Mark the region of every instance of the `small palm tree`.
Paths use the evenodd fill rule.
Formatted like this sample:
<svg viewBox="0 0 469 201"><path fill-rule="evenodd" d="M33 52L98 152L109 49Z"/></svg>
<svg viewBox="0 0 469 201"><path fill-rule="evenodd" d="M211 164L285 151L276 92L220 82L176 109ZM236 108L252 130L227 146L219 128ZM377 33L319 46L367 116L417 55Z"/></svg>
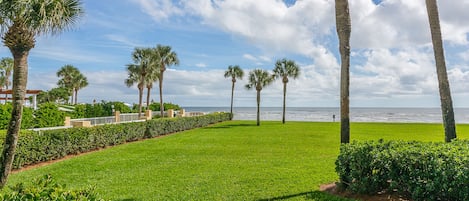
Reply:
<svg viewBox="0 0 469 201"><path fill-rule="evenodd" d="M8 90L11 83L10 79L12 71L13 71L14 64L14 60L13 59L8 57L5 57L0 60L0 69L2 70L4 79L3 78L2 86L6 87L5 88L5 90ZM6 93L5 96L5 103L6 103L8 95Z"/></svg>
<svg viewBox="0 0 469 201"><path fill-rule="evenodd" d="M249 72L248 80L248 84L244 86L249 90L254 88L257 92L257 126L261 125L260 124L260 94L262 89L274 81L273 76L270 75L268 71L260 69L256 69Z"/></svg>
<svg viewBox="0 0 469 201"><path fill-rule="evenodd" d="M235 83L237 78L241 80L244 75L244 73L242 69L237 65L233 66L231 64L225 72L224 77L227 78L231 77L232 84L231 97L231 107L230 111L231 115L230 119L232 120L233 116L233 103L234 91Z"/></svg>
<svg viewBox="0 0 469 201"><path fill-rule="evenodd" d="M73 78L73 84L74 100L74 104L77 104L77 100L78 92L79 90L84 88L84 87L88 86L88 82L86 77L83 74L79 73L78 75Z"/></svg>
<svg viewBox="0 0 469 201"><path fill-rule="evenodd" d="M136 84L139 91L139 112L138 116L141 117L142 108L142 104L143 92L144 88L147 84L149 72L151 49L147 48L136 48L132 54L132 58L134 62L133 64L128 64L127 67L128 77L125 81L125 84L130 87Z"/></svg>
<svg viewBox="0 0 469 201"><path fill-rule="evenodd" d="M73 103L74 89L74 82L75 77L77 77L81 74L77 67L72 66L74 65L67 64L62 67L57 71L56 75L60 78L57 83L58 86L67 89L69 93L72 97L71 97L70 101L71 105Z"/></svg>
<svg viewBox="0 0 469 201"><path fill-rule="evenodd" d="M339 41L339 47L341 58L341 70L340 93L341 122L341 143L349 143L350 139L350 127L349 108L349 104L350 72L350 45L351 23L349 9L349 5L348 0L335 0L335 5L336 27L338 35Z"/></svg>
<svg viewBox="0 0 469 201"><path fill-rule="evenodd" d="M447 73L445 61L443 44L442 39L440 27L437 0L426 0L427 14L428 14L433 46L439 86L439 90L441 103L442 115L445 133L445 142L451 142L451 140L456 138L456 128L450 88Z"/></svg>
<svg viewBox="0 0 469 201"><path fill-rule="evenodd" d="M285 124L285 120L286 100L286 96L287 84L290 78L296 79L299 76L300 70L299 66L293 61L291 60L283 59L277 61L274 70L273 70L275 78L282 78L283 85L283 108L282 123Z"/></svg>
<svg viewBox="0 0 469 201"><path fill-rule="evenodd" d="M159 83L160 106L160 114L162 118L164 115L163 94L162 96L163 83L163 79L164 71L165 73L167 67L173 65L179 65L179 60L176 53L172 51L170 46L157 45L157 46L154 50L156 54L160 64L159 67L160 71L158 79Z"/></svg>
<svg viewBox="0 0 469 201"><path fill-rule="evenodd" d="M27 83L27 74L28 68L27 59L30 51L35 45L35 39L40 35L57 34L65 30L75 23L83 13L82 5L80 0L36 0L32 1L0 1L0 22L2 38L5 46L9 48L14 60L14 64L12 93L13 101L12 117L9 123L7 134L4 143L0 169L0 189L4 186L10 173L18 139L18 134L21 127L21 121Z"/></svg>

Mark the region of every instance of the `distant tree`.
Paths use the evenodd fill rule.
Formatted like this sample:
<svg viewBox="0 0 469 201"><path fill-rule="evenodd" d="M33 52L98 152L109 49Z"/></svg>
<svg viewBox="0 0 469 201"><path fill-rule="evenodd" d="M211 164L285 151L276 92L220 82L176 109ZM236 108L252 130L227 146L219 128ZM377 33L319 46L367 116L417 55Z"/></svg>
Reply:
<svg viewBox="0 0 469 201"><path fill-rule="evenodd" d="M11 83L10 78L12 74L14 66L14 61L13 59L8 57L5 57L0 60L0 68L2 77L1 79L1 83L2 87L5 87L5 90L8 90ZM5 103L7 100L8 95L6 93L5 95Z"/></svg>
<svg viewBox="0 0 469 201"><path fill-rule="evenodd" d="M73 76L73 80L72 84L74 95L74 104L77 104L78 91L81 89L82 89L87 86L88 86L88 82L86 77L82 74L80 73L74 77Z"/></svg>
<svg viewBox="0 0 469 201"><path fill-rule="evenodd" d="M58 87L50 90L41 92L37 95L37 99L38 103L45 103L49 102L60 103L67 103L71 95L68 89L62 87Z"/></svg>
<svg viewBox="0 0 469 201"><path fill-rule="evenodd" d="M451 142L451 140L456 138L456 128L450 88L447 73L445 61L443 43L441 34L439 18L437 2L436 0L426 0L427 13L428 15L432 39L434 54L436 65L440 96L443 122L445 133L445 142Z"/></svg>
<svg viewBox="0 0 469 201"><path fill-rule="evenodd" d="M154 50L156 54L156 56L160 64L159 67L158 65L160 71L158 81L159 81L159 85L160 105L160 114L162 118L164 115L163 94L162 96L163 84L163 76L168 66L175 65L179 65L179 60L177 56L176 52L172 51L170 46L157 45L157 46Z"/></svg>
<svg viewBox="0 0 469 201"><path fill-rule="evenodd" d="M341 72L340 91L341 123L341 143L349 143L350 139L350 125L349 108L349 104L350 66L350 45L351 23L348 0L335 0L335 5L336 27L339 40L339 47L341 58Z"/></svg>
<svg viewBox="0 0 469 201"><path fill-rule="evenodd" d="M151 54L153 54L152 49L148 48L135 48L132 54L132 59L134 63L132 64L128 64L127 67L128 78L125 80L125 84L130 87L136 84L139 91L139 108L138 112L140 118L142 110L142 105L143 91L147 84L148 80L147 76L149 75L151 58Z"/></svg>
<svg viewBox="0 0 469 201"><path fill-rule="evenodd" d="M244 75L244 73L242 69L237 65L233 66L231 64L225 72L224 77L227 78L231 78L232 85L231 96L231 108L230 106L231 120L233 117L233 104L234 90L236 79L242 79Z"/></svg>
<svg viewBox="0 0 469 201"><path fill-rule="evenodd" d="M282 123L285 124L285 117L286 103L286 99L287 83L289 82L289 78L291 78L295 79L299 76L300 72L300 69L298 65L292 60L282 59L283 60L278 60L275 65L275 67L273 71L276 78L280 78L282 79L283 87L283 108Z"/></svg>
<svg viewBox="0 0 469 201"><path fill-rule="evenodd" d="M77 77L81 74L78 68L77 68L72 65L68 64L63 66L57 71L56 75L60 78L57 83L59 87L67 89L69 93L72 97L70 99L72 104L73 102L74 88L74 82L76 78Z"/></svg>
<svg viewBox="0 0 469 201"><path fill-rule="evenodd" d="M0 22L2 38L5 46L9 49L12 54L14 61L13 82L12 89L13 107L10 121L6 137L4 141L4 146L1 159L0 174L0 189L5 185L10 172L15 152L18 139L18 135L21 125L21 120L23 113L23 105L26 93L28 65L27 61L30 50L35 46L36 38L41 35L52 35L60 33L68 28L76 22L83 12L80 0L39 0L29 1L21 0L13 1L0 1Z"/></svg>
<svg viewBox="0 0 469 201"><path fill-rule="evenodd" d="M268 71L260 69L256 69L249 72L248 80L248 84L244 86L249 90L254 88L257 92L257 126L261 125L260 124L260 94L262 89L274 81L273 76L270 75Z"/></svg>

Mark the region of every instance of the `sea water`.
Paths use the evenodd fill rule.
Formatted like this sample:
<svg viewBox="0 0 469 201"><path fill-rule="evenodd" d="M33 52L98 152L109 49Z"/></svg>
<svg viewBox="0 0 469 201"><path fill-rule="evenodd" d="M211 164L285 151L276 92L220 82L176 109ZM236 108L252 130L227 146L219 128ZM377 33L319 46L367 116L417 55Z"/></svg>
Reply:
<svg viewBox="0 0 469 201"><path fill-rule="evenodd" d="M425 123L441 123L442 119L441 108L350 108L350 122L399 122L410 123L414 122ZM286 110L286 121L300 121L325 122L340 121L340 109L338 108L301 107L288 107ZM257 109L256 107L233 107L234 120L255 120ZM260 107L260 120L282 120L282 107ZM187 107L185 111L192 112L204 112L208 113L213 112L230 112L230 107ZM456 123L469 123L469 108L454 108Z"/></svg>

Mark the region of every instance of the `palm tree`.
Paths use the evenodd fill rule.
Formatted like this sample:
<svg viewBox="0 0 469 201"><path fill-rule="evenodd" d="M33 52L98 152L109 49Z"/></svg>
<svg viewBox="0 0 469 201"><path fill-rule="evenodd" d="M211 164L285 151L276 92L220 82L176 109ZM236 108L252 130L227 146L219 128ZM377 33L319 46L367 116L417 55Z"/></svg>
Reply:
<svg viewBox="0 0 469 201"><path fill-rule="evenodd" d="M234 90L236 79L236 78L241 79L244 75L244 73L242 69L237 65L233 66L231 64L225 72L224 77L226 78L231 77L232 84L231 97L231 107L230 111L231 115L230 120L232 120L233 116L233 102Z"/></svg>
<svg viewBox="0 0 469 201"><path fill-rule="evenodd" d="M2 86L6 87L5 88L7 91L11 83L10 80L11 74L13 70L14 62L13 58L5 57L0 60L0 68L3 72L3 77ZM8 95L6 93L5 95L5 102L6 104L7 100Z"/></svg>
<svg viewBox="0 0 469 201"><path fill-rule="evenodd" d="M147 86L148 79L147 77L149 74L149 68L151 60L152 49L148 48L136 48L132 54L133 64L128 64L127 67L128 77L125 81L125 84L130 87L136 84L139 91L139 112L138 116L141 116L142 109L142 105L143 91L145 86Z"/></svg>
<svg viewBox="0 0 469 201"><path fill-rule="evenodd" d="M159 85L160 105L160 114L162 118L164 115L164 109L162 92L163 84L163 76L167 66L174 65L179 65L179 60L176 53L172 51L170 46L157 45L155 52L159 61L160 65L159 66L160 71L158 81L159 81Z"/></svg>
<svg viewBox="0 0 469 201"><path fill-rule="evenodd" d="M158 68L152 68L152 70L150 74L145 78L147 79L146 82L147 93L146 102L146 108L149 109L150 99L151 94L151 90L153 87L153 83L158 80L159 74Z"/></svg>
<svg viewBox="0 0 469 201"><path fill-rule="evenodd" d="M84 87L88 86L88 82L86 77L82 74L80 72L77 76L73 77L73 84L74 100L74 104L77 104L77 98L78 92L79 90L84 88Z"/></svg>
<svg viewBox="0 0 469 201"><path fill-rule="evenodd" d="M74 84L76 77L79 77L81 73L80 72L77 68L72 65L68 64L60 68L56 73L57 77L62 78L58 80L57 85L60 87L62 87L68 90L72 97L70 100L71 103L73 103L74 89Z"/></svg>
<svg viewBox="0 0 469 201"><path fill-rule="evenodd" d="M350 17L348 0L335 0L335 4L336 26L337 31L339 40L339 47L341 58L341 72L340 91L341 123L341 143L349 143L350 139L350 129L349 106L349 96L350 74L350 45L351 23Z"/></svg>
<svg viewBox="0 0 469 201"><path fill-rule="evenodd" d="M451 95L449 83L447 75L444 53L444 51L441 33L439 19L438 8L436 0L426 0L426 4L432 38L433 47L435 59L439 88L443 121L445 133L445 142L451 142L451 140L456 138L456 129Z"/></svg>
<svg viewBox="0 0 469 201"><path fill-rule="evenodd" d="M283 85L283 108L282 123L285 124L286 96L287 84L289 80L289 77L295 79L299 76L300 70L299 66L293 61L292 60L288 60L284 58L285 59L279 60L277 61L275 67L273 71L276 78L282 78Z"/></svg>
<svg viewBox="0 0 469 201"><path fill-rule="evenodd" d="M247 88L245 89L250 89L255 88L257 92L257 126L261 125L260 124L260 93L263 88L268 85L274 80L272 75L270 75L268 71L260 69L256 69L249 72L248 80L248 84L244 86Z"/></svg>
<svg viewBox="0 0 469 201"><path fill-rule="evenodd" d="M54 35L60 33L68 28L76 22L83 13L82 5L80 0L35 0L33 1L0 1L0 22L4 45L9 48L14 60L13 82L12 89L13 107L6 137L4 141L4 145L1 159L0 176L0 187L2 188L5 184L11 169L17 143L19 131L21 127L21 120L27 83L27 79L28 65L27 61L30 50L35 47L35 39L40 35Z"/></svg>

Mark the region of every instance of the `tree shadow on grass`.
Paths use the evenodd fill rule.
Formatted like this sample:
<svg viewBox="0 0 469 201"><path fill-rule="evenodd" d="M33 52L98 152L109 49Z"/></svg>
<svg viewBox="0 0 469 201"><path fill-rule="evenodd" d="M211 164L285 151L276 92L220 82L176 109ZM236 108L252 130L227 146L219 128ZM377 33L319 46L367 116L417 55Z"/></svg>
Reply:
<svg viewBox="0 0 469 201"><path fill-rule="evenodd" d="M272 201L283 200L287 200L292 198L303 197L307 200L322 201L355 201L352 199L344 198L332 195L331 194L320 191L312 191L308 192L305 192L294 194L275 197L263 199L259 199L258 201Z"/></svg>

